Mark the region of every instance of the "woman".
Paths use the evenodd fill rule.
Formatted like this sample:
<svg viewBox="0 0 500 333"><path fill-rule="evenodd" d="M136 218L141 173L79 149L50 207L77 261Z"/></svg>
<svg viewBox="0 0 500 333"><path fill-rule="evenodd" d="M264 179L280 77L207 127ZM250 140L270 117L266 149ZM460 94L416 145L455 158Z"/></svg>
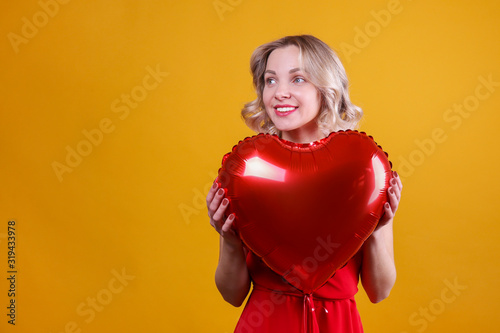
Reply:
<svg viewBox="0 0 500 333"><path fill-rule="evenodd" d="M217 287L225 300L235 306L240 306L246 297L253 281L253 290L234 332L362 332L363 330L354 299L359 278L370 300L375 304L388 296L395 282L396 276L393 249L393 219L400 200L402 185L398 175L394 172L388 191L388 201L384 206L384 213L377 227L357 254L324 285L313 293L314 310L312 319L304 317L304 298L301 292L285 282L280 276L272 271L255 255L246 249L232 228L235 215L222 219L230 201L224 197L224 192L215 181L207 196L207 206L211 224L220 235L220 255L215 277ZM258 99L246 104L241 114L249 127L259 132L277 134L283 139L297 143L308 143L322 139L335 130L355 128L362 115L362 111L351 103L348 93L348 83L344 68L335 53L324 43L312 35L285 37L257 48L251 57L251 69Z"/></svg>

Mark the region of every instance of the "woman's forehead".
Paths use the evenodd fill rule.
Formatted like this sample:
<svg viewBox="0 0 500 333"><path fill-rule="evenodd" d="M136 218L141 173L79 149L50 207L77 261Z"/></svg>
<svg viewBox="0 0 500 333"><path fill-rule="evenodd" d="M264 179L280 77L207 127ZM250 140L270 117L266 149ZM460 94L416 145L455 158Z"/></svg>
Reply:
<svg viewBox="0 0 500 333"><path fill-rule="evenodd" d="M272 51L269 56L267 60L266 67L266 72L270 71L274 71L278 70L287 72L292 73L299 71L303 71L300 51L298 47L294 45L289 45L289 46L278 48Z"/></svg>

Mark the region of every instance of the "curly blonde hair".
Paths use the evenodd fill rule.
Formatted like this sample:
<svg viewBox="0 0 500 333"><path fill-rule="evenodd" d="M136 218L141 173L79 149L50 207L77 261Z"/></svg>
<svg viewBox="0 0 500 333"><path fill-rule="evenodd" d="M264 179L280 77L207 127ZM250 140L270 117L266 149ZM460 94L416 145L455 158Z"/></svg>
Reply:
<svg viewBox="0 0 500 333"><path fill-rule="evenodd" d="M264 76L269 55L276 49L294 45L299 48L299 61L304 70L309 76L310 81L319 90L321 97L321 105L317 120L318 125L325 136L334 131L356 128L363 114L362 110L350 101L348 90L348 80L345 70L336 53L326 44L314 36L308 35L300 35L296 36L287 36L272 42L259 46L252 54L250 64L254 87L257 95L256 99L245 104L241 114L246 124L253 130L257 132L281 135L280 131L274 125L266 112L263 100L263 90L265 85Z"/></svg>

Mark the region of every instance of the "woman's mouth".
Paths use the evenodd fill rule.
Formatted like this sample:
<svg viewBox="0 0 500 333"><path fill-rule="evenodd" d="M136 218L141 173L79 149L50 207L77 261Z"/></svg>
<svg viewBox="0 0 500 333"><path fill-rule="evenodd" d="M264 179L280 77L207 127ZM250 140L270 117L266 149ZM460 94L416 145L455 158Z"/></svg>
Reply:
<svg viewBox="0 0 500 333"><path fill-rule="evenodd" d="M278 105L274 107L275 113L279 116L286 116L294 112L298 107L289 105Z"/></svg>

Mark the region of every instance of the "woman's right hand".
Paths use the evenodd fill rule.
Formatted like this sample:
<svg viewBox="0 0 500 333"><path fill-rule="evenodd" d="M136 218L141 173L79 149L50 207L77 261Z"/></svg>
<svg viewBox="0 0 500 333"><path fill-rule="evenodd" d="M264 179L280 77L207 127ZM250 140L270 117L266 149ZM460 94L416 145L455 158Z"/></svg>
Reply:
<svg viewBox="0 0 500 333"><path fill-rule="evenodd" d="M208 216L210 217L210 223L221 236L226 244L234 246L242 246L242 242L236 233L233 228L233 223L235 219L235 215L231 213L225 221L224 218L225 212L229 204L229 199L225 198L225 192L215 180L207 195L206 200L208 212Z"/></svg>

